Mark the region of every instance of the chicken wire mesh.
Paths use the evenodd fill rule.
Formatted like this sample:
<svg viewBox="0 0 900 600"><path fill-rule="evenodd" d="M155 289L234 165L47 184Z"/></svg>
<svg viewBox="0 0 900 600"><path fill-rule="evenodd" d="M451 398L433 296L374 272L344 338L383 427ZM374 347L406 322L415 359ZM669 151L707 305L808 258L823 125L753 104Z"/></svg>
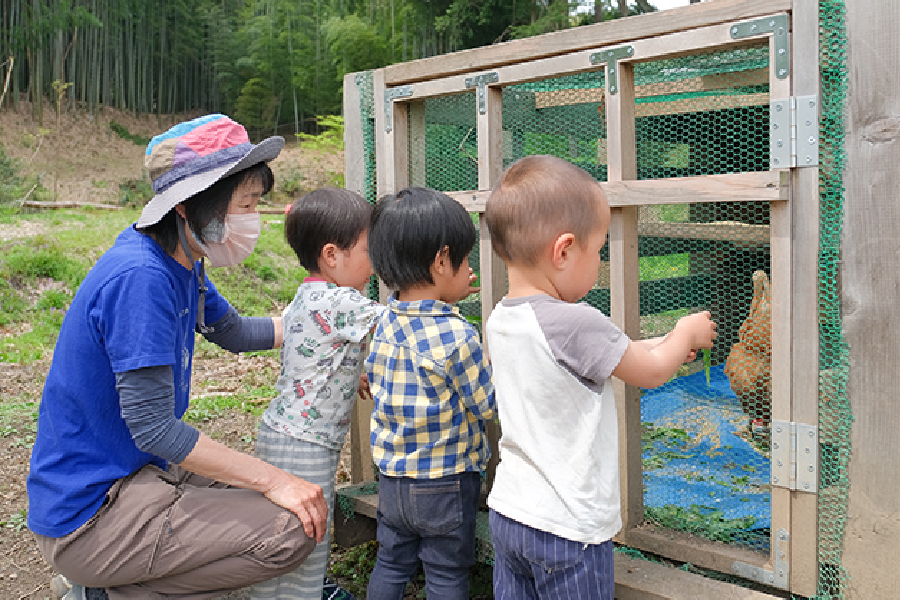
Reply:
<svg viewBox="0 0 900 600"><path fill-rule="evenodd" d="M686 366L665 386L642 392L642 458L646 526L686 531L701 537L768 553L771 515L769 425L771 416L770 345L771 336L769 210L767 203L700 203L644 206L639 209L640 323L642 339L666 334L682 314L710 309L720 334L714 350ZM637 175L640 180L769 170L768 45L635 64L635 115ZM848 357L840 320L840 295L837 276L843 209L843 109L847 85L844 1L820 0L820 65L822 88L820 163L820 229L819 270L820 348L819 599L842 598L849 582L841 558L848 489L849 433L852 416L846 392ZM607 159L604 69L547 79L502 88L503 167L528 154L551 154L573 162L601 181L607 180ZM473 92L409 103L409 183L447 191L477 189L477 102ZM374 108L371 72L356 78L360 88L367 198L375 201ZM596 286L584 299L609 315L609 267L599 271ZM480 302L476 297L462 311L480 327ZM492 562L488 545L479 549L480 559ZM478 272L477 244L469 263Z"/></svg>

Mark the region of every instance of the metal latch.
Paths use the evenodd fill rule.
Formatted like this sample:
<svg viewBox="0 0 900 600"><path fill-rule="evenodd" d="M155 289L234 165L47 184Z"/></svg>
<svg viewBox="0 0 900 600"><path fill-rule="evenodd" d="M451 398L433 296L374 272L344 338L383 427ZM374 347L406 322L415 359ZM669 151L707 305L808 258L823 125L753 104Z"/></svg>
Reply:
<svg viewBox="0 0 900 600"><path fill-rule="evenodd" d="M802 492L816 493L818 486L818 435L816 426L800 423L772 420L771 425L771 483L773 487L779 487Z"/></svg>
<svg viewBox="0 0 900 600"><path fill-rule="evenodd" d="M738 576L767 585L784 589L788 589L789 583L789 564L788 557L790 536L786 529L777 530L775 537L774 567L772 571L740 561L735 561L732 565L733 572Z"/></svg>
<svg viewBox="0 0 900 600"><path fill-rule="evenodd" d="M465 88L477 87L477 101L479 114L486 114L486 86L490 83L495 83L499 81L499 74L496 72L490 72L476 76L465 78Z"/></svg>
<svg viewBox="0 0 900 600"><path fill-rule="evenodd" d="M607 75L609 94L616 94L618 91L618 60L633 57L634 53L634 46L626 46L594 53L590 54L590 61L592 65L607 64Z"/></svg>
<svg viewBox="0 0 900 600"><path fill-rule="evenodd" d="M413 89L411 85L406 85L393 88L387 88L384 92L384 104L385 130L388 134L392 131L393 125L393 108L392 104L393 100L397 98L408 97L413 95Z"/></svg>
<svg viewBox="0 0 900 600"><path fill-rule="evenodd" d="M810 95L770 101L770 165L771 169L818 166L819 162L819 103L816 95Z"/></svg>

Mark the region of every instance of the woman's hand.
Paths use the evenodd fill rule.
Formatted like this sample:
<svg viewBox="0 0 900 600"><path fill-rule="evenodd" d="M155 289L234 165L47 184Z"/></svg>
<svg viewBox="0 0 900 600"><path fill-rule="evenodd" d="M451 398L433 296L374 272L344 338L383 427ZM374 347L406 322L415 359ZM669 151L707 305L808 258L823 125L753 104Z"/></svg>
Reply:
<svg viewBox="0 0 900 600"><path fill-rule="evenodd" d="M272 502L293 513L301 520L306 534L319 542L323 541L326 532L328 509L321 487L301 479L258 458L229 448L201 433L194 448L180 465L187 470L202 476L233 486L254 490L263 494Z"/></svg>
<svg viewBox="0 0 900 600"><path fill-rule="evenodd" d="M307 535L318 542L323 542L326 533L328 510L323 491L321 487L284 472L285 477L264 493L267 498L274 503L294 513L303 523L304 530Z"/></svg>

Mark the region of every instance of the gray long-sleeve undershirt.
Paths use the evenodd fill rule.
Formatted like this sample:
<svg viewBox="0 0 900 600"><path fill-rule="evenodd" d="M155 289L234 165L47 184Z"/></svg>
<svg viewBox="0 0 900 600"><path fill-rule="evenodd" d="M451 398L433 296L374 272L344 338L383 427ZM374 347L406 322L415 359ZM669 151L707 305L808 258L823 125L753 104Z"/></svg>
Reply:
<svg viewBox="0 0 900 600"><path fill-rule="evenodd" d="M183 462L199 440L199 431L190 425L176 418L174 414L175 399L174 378L171 365L158 365L116 374L116 385L120 398L120 410L135 443L140 450L176 464ZM231 307L227 314L213 325L204 337L208 340L231 352L239 352L269 349L274 346L274 323L270 317L242 317Z"/></svg>

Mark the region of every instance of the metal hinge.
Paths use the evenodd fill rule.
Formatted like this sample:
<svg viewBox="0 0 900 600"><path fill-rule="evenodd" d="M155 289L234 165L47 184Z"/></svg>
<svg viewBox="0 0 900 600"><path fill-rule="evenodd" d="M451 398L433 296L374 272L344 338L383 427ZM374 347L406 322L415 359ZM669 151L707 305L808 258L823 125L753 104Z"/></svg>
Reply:
<svg viewBox="0 0 900 600"><path fill-rule="evenodd" d="M819 103L816 95L810 95L770 101L770 165L772 169L796 167L810 167L819 165Z"/></svg>
<svg viewBox="0 0 900 600"><path fill-rule="evenodd" d="M772 420L771 425L771 485L801 492L817 493L818 484L818 434L816 426L800 423Z"/></svg>
<svg viewBox="0 0 900 600"><path fill-rule="evenodd" d="M732 565L733 572L741 577L767 585L788 590L790 573L788 557L790 536L786 529L777 530L775 537L775 549L773 557L774 569L770 570L736 560Z"/></svg>

